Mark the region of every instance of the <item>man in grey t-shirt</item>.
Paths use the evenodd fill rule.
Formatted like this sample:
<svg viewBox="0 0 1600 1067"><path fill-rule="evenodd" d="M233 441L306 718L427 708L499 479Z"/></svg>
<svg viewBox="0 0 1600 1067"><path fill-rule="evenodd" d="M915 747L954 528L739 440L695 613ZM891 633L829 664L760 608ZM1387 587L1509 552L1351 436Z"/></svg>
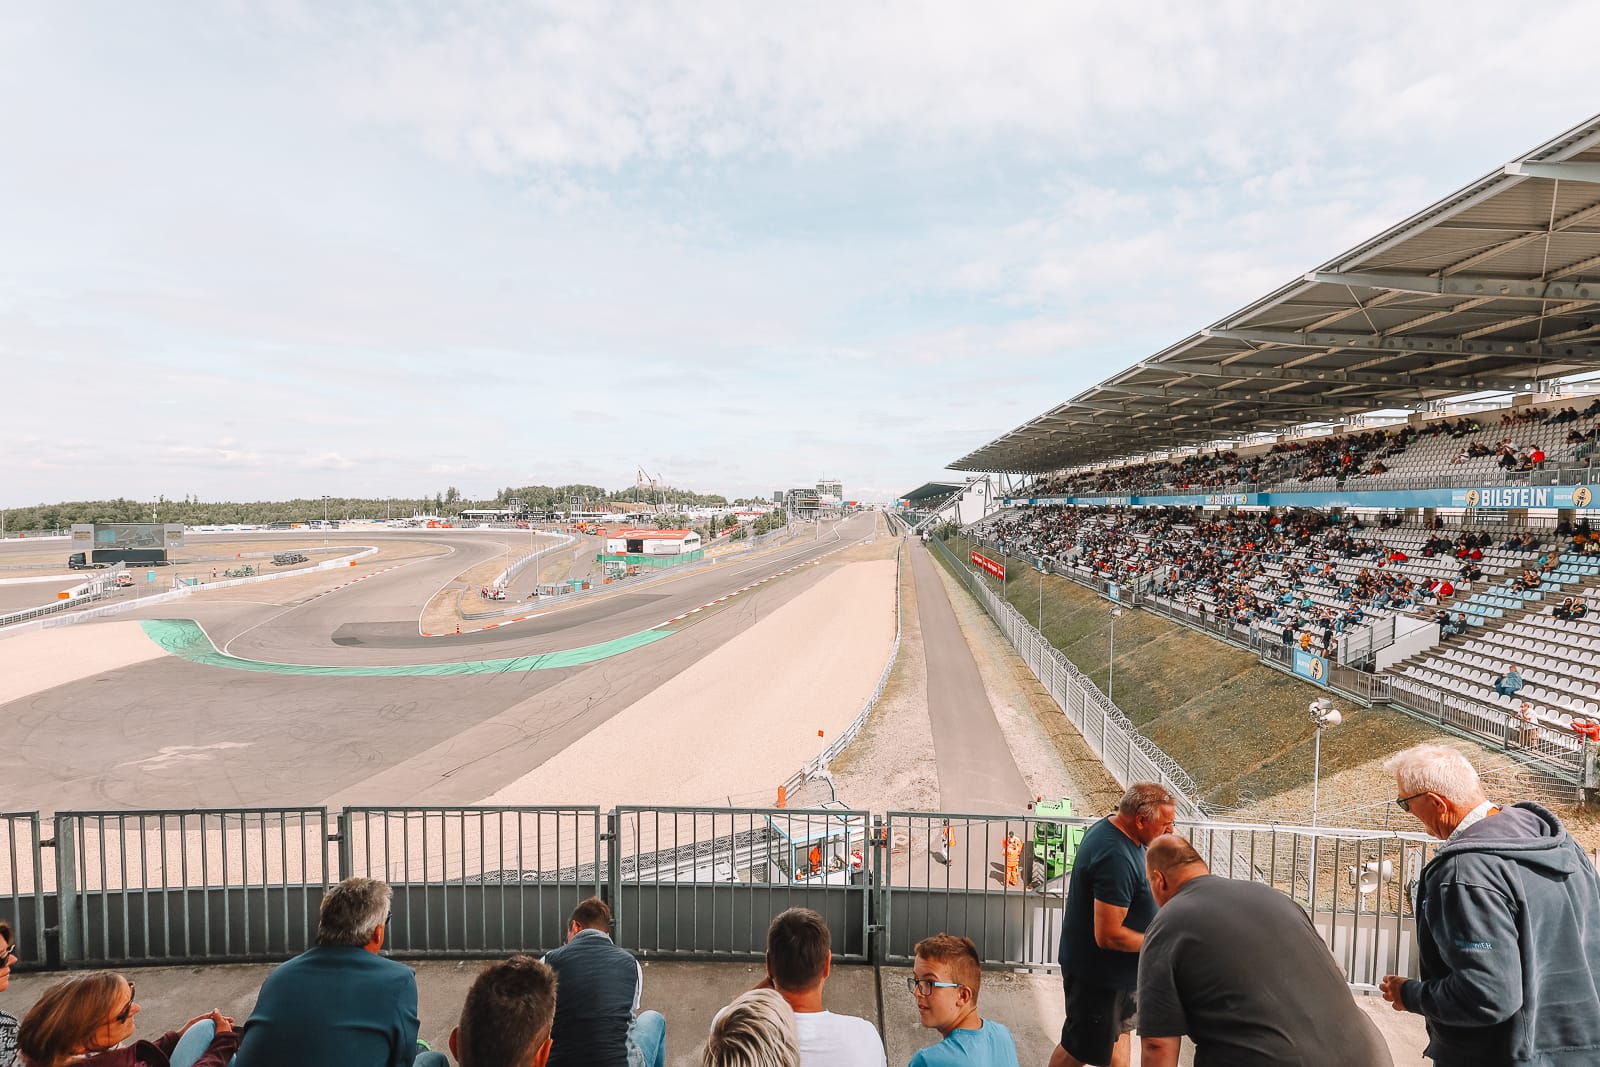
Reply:
<svg viewBox="0 0 1600 1067"><path fill-rule="evenodd" d="M1188 1035L1196 1045L1195 1067L1392 1067L1392 1058L1374 1023L1358 1008L1342 974L1305 913L1292 899L1266 885L1214 876L1187 840L1171 833L1155 840L1146 851L1147 876L1160 911L1147 928L1138 966L1138 1026L1142 1047L1141 1067L1176 1067L1181 1035Z"/></svg>

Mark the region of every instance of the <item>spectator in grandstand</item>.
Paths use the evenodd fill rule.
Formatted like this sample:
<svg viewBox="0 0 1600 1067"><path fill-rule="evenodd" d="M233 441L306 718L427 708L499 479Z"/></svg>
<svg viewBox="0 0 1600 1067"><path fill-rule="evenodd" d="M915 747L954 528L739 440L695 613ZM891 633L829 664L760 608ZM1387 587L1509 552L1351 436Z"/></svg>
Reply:
<svg viewBox="0 0 1600 1067"><path fill-rule="evenodd" d="M1138 1028L1141 1040L1141 1067L1177 1067L1181 1036L1188 1035L1196 1044L1196 1062L1253 1067L1292 1063L1307 1067L1387 1067L1393 1060L1375 1024L1355 1003L1345 978L1304 910L1289 896L1262 883L1217 877L1185 838L1169 834L1152 841L1146 856L1149 884L1160 911L1147 928L1138 966Z"/></svg>
<svg viewBox="0 0 1600 1067"><path fill-rule="evenodd" d="M774 990L754 989L741 995L717 1016L702 1055L702 1067L801 1067L801 1054L796 1035L795 1014L785 999Z"/></svg>
<svg viewBox="0 0 1600 1067"><path fill-rule="evenodd" d="M1572 620L1580 620L1586 617L1587 609L1585 598L1580 596L1576 598L1572 609L1568 616Z"/></svg>
<svg viewBox="0 0 1600 1067"><path fill-rule="evenodd" d="M413 969L380 955L387 938L392 891L386 883L368 878L351 877L330 888L321 901L315 946L274 969L264 981L251 1015L245 1023L234 1067L274 1067L291 1063L301 1067L348 1067L355 1064L410 1067L418 1052L418 993Z"/></svg>
<svg viewBox="0 0 1600 1067"><path fill-rule="evenodd" d="M0 1067L11 1067L16 1060L18 1020L7 1012L0 1011ZM0 992L8 988L11 964L16 960L15 942L9 922L0 920L0 952Z"/></svg>
<svg viewBox="0 0 1600 1067"><path fill-rule="evenodd" d="M546 954L545 961L555 970L560 983L552 1036L554 1041L549 1067L588 1065L599 1067L629 1067L631 1046L642 1058L644 1067L662 1067L665 1062L666 1022L657 1010L639 1011L643 980L640 965L627 951L611 942L611 909L596 896L579 902L569 919L567 944Z"/></svg>
<svg viewBox="0 0 1600 1067"><path fill-rule="evenodd" d="M136 1017L140 1011L132 981L110 970L77 973L47 988L25 1015L17 1032L17 1048L26 1067L64 1067L68 1064L92 1064L96 1067L226 1067L239 1042L231 1019L214 1010L152 1041L139 1040L123 1046L134 1035Z"/></svg>
<svg viewBox="0 0 1600 1067"><path fill-rule="evenodd" d="M1555 608L1552 613L1554 617L1563 620L1571 620L1574 606L1574 597L1568 596L1563 600L1562 604Z"/></svg>
<svg viewBox="0 0 1600 1067"><path fill-rule="evenodd" d="M981 980L981 963L973 940L941 932L916 943L913 975L906 980L909 989L913 994L922 1026L939 1031L943 1040L914 1053L908 1067L1018 1067L1018 1055L1009 1029L997 1022L979 1017L978 1003Z"/></svg>
<svg viewBox="0 0 1600 1067"><path fill-rule="evenodd" d="M1514 694L1522 688L1524 683L1518 665L1514 665L1493 683L1493 687L1500 696L1509 696Z"/></svg>
<svg viewBox="0 0 1600 1067"><path fill-rule="evenodd" d="M831 972L831 933L822 915L808 908L791 908L777 915L769 925L765 960L766 978L758 988L771 989L780 994L794 1013L802 1067L886 1067L884 1044L873 1024L857 1016L835 1014L823 1008L823 987Z"/></svg>
<svg viewBox="0 0 1600 1067"><path fill-rule="evenodd" d="M1051 1054L1050 1067L1126 1065L1129 1061L1138 960L1145 930L1156 911L1143 864L1145 847L1157 837L1174 829L1175 798L1159 783L1134 783L1122 794L1117 812L1090 826L1080 843L1070 878L1059 952L1067 1012L1058 1047Z"/></svg>
<svg viewBox="0 0 1600 1067"><path fill-rule="evenodd" d="M458 1022L449 1035L449 1048L460 1067L545 1067L552 1045L551 1034L556 1002L556 977L552 969L532 956L519 954L503 962L491 963L481 971L469 989ZM449 1059L439 1052L423 1051L414 1062L414 1067L449 1067Z"/></svg>
<svg viewBox="0 0 1600 1067"><path fill-rule="evenodd" d="M1555 815L1531 801L1501 807L1487 799L1475 769L1458 751L1440 746L1420 745L1397 754L1385 766L1396 778L1398 805L1417 819L1430 835L1444 842L1422 871L1417 891L1418 980L1390 974L1381 981L1381 994L1397 1010L1424 1015L1430 1040L1425 1052L1438 1064L1486 1065L1600 1063L1600 979L1594 964L1600 957L1600 873Z"/></svg>

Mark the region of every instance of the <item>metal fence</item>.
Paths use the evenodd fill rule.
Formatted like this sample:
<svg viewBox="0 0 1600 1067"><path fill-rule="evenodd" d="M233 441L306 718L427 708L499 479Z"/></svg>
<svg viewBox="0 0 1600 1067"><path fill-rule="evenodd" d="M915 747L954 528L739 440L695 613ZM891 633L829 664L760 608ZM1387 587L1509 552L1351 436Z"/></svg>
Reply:
<svg viewBox="0 0 1600 1067"><path fill-rule="evenodd" d="M327 809L323 808L192 810L188 811L60 812L55 817L57 927L61 960L72 965L284 958L304 949L314 936L318 903L329 882Z"/></svg>
<svg viewBox="0 0 1600 1067"><path fill-rule="evenodd" d="M1073 852L1081 835L1095 820L889 812L886 826L892 846L883 865L882 918L886 963L909 963L918 938L941 930L972 937L988 965L1036 969L1056 969ZM1203 823L1179 825L1216 874L1263 883L1290 896L1311 914L1313 924L1355 987L1374 987L1384 974L1414 974L1415 892L1420 873L1438 843L1418 833ZM1015 884L1008 878L1005 843L1013 834L1021 846Z"/></svg>
<svg viewBox="0 0 1600 1067"><path fill-rule="evenodd" d="M531 946L557 946L564 940L566 918L580 900L599 894L605 881L605 853L602 846L602 818L598 807L386 807L344 809L339 818L339 855L342 877L361 876L386 880L394 889L388 947L397 957L466 957L510 953Z"/></svg>
<svg viewBox="0 0 1600 1067"><path fill-rule="evenodd" d="M772 915L802 905L826 916L841 960L905 963L919 938L942 930L973 937L987 966L1045 969L1055 966L1073 852L1090 819L896 811L880 817L848 809L565 807L509 808L310 808L58 813L49 839L36 813L0 815L7 869L0 876L0 904L15 923L22 967L74 967L284 959L314 941L319 901L329 885L352 874L383 878L394 888L388 948L399 957L469 958L548 950L562 943L570 910L581 898L601 894L614 909L616 942L645 958L759 960ZM1386 973L1414 973L1414 896L1420 872L1437 844L1417 833L1196 822L1181 826L1217 874L1263 882L1304 906L1353 984L1366 987ZM1018 839L1016 884L1007 884L1007 836Z"/></svg>
<svg viewBox="0 0 1600 1067"><path fill-rule="evenodd" d="M645 957L683 957L758 960L764 956L767 925L773 916L790 907L808 907L824 915L835 935L834 953L849 961L868 959L869 819L867 812L833 809L728 808L724 809L618 807L614 819L610 896L619 918L615 935L617 943Z"/></svg>
<svg viewBox="0 0 1600 1067"><path fill-rule="evenodd" d="M1112 775L1123 786L1139 780L1161 782L1178 796L1180 815L1190 819L1203 814L1196 786L1183 769L1155 743L1139 733L1136 726L1069 659L1046 640L1014 607L1000 597L980 575L958 559L939 538L932 538L930 544L945 557Z"/></svg>

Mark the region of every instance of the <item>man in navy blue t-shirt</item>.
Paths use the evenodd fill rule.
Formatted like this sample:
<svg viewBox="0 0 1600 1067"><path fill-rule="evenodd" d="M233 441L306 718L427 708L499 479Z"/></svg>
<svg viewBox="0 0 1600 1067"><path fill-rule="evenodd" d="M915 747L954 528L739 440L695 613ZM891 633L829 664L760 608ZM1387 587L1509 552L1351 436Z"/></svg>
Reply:
<svg viewBox="0 0 1600 1067"><path fill-rule="evenodd" d="M1130 1061L1131 1042L1128 1036L1134 1026L1139 952L1143 942L1143 931L1157 912L1145 871L1145 846L1173 828L1175 816L1174 796L1158 783L1135 783L1122 795L1117 812L1088 828L1077 851L1068 888L1059 957L1064 983L1066 1014L1059 1045L1052 1053L1049 1067L1125 1067Z"/></svg>

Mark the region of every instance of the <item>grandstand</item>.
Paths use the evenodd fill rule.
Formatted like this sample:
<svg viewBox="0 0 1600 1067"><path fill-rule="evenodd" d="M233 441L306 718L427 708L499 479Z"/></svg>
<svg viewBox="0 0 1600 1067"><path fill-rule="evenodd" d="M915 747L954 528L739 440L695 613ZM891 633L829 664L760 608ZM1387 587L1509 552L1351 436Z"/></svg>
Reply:
<svg viewBox="0 0 1600 1067"><path fill-rule="evenodd" d="M1590 531L1594 450L1600 435L1600 123L1599 115L1234 313L1135 364L949 465L998 480L997 507L966 532L998 549L1258 650L1264 660L1365 701L1386 702L1541 762L1573 782L1583 777L1583 741L1600 708L1600 622L1554 614L1563 599L1600 595L1600 543ZM1512 666L1521 666L1525 688L1504 697L1492 685Z"/></svg>

